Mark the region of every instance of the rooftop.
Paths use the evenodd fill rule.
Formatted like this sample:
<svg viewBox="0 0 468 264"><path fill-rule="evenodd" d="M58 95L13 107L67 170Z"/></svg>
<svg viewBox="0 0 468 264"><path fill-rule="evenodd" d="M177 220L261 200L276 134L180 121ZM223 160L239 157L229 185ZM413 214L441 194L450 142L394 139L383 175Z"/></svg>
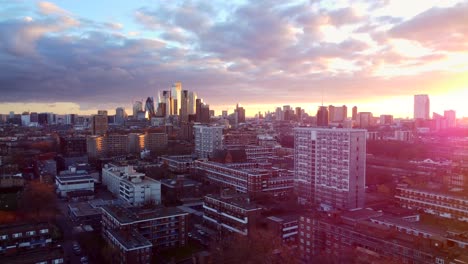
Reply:
<svg viewBox="0 0 468 264"><path fill-rule="evenodd" d="M234 206L241 208L245 210L259 210L263 208L254 202L251 202L249 197L245 195L241 194L227 195L218 195L210 194L205 196L206 197L214 199Z"/></svg>
<svg viewBox="0 0 468 264"><path fill-rule="evenodd" d="M122 206L114 205L103 205L102 209L122 224L131 224L135 222L144 221L161 218L163 218L181 215L187 215L189 214L175 207L162 207L154 209L144 209L133 207L126 208Z"/></svg>
<svg viewBox="0 0 468 264"><path fill-rule="evenodd" d="M116 230L107 230L107 232L121 244L127 251L136 250L143 248L148 248L152 247L152 243L142 235L134 230L130 231Z"/></svg>
<svg viewBox="0 0 468 264"><path fill-rule="evenodd" d="M21 232L35 230L46 228L50 228L49 224L45 222L33 223L35 222L30 222L28 223L21 223L13 224L1 225L0 228L0 233L8 233Z"/></svg>
<svg viewBox="0 0 468 264"><path fill-rule="evenodd" d="M77 203L71 204L68 205L69 209L75 216L76 217L86 216L93 215L101 214L101 210L96 208L92 207L90 203L86 202L81 202Z"/></svg>

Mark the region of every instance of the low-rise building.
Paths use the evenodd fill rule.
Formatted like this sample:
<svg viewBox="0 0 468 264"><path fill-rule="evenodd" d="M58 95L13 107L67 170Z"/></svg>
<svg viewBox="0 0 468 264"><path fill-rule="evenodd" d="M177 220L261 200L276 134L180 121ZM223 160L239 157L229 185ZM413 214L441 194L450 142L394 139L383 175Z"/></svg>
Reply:
<svg viewBox="0 0 468 264"><path fill-rule="evenodd" d="M152 249L153 245L150 241L135 230L120 230L106 230L104 236L108 243L112 245L114 249L116 249L117 253L111 257L113 263L132 264L147 264L151 263Z"/></svg>
<svg viewBox="0 0 468 264"><path fill-rule="evenodd" d="M396 190L397 192L395 196L396 199L403 208L423 210L426 213L435 215L446 218L458 220L459 221L468 222L468 197L462 193L464 192L458 193L454 192L448 193L438 192L430 190L419 189L406 187L398 187Z"/></svg>
<svg viewBox="0 0 468 264"><path fill-rule="evenodd" d="M160 161L164 164L168 165L170 171L177 173L188 173L190 169L193 165L194 159L191 155L180 155L178 156L164 156L160 157Z"/></svg>
<svg viewBox="0 0 468 264"><path fill-rule="evenodd" d="M247 195L224 195L209 195L205 196L203 205L204 213L203 218L205 225L215 230L239 234L244 236L248 236L250 231L255 225L259 217L262 210L262 207L253 202L251 202Z"/></svg>
<svg viewBox="0 0 468 264"><path fill-rule="evenodd" d="M95 179L88 174L76 173L68 174L56 176L55 180L56 186L56 192L62 197L68 197L70 193L75 192L81 192L85 191L94 193L94 187Z"/></svg>
<svg viewBox="0 0 468 264"><path fill-rule="evenodd" d="M132 166L119 167L108 163L102 170L102 177L103 185L107 186L108 190L121 199L134 206L141 205L145 203L150 203L161 204L161 183L158 181L151 178L147 177L142 173L137 173Z"/></svg>
<svg viewBox="0 0 468 264"><path fill-rule="evenodd" d="M0 175L0 188L6 188L23 187L24 185L24 179L22 176L22 174L16 174L14 175Z"/></svg>
<svg viewBox="0 0 468 264"><path fill-rule="evenodd" d="M291 245L297 245L298 239L299 215L276 215L274 216L270 216L266 218L267 224L269 228L282 244Z"/></svg>
<svg viewBox="0 0 468 264"><path fill-rule="evenodd" d="M92 227L94 231L99 231L101 228L101 223L102 213L100 208L93 207L90 203L86 202L80 202L78 203L72 203L68 204L68 214L71 220L81 225L88 225Z"/></svg>
<svg viewBox="0 0 468 264"><path fill-rule="evenodd" d="M169 248L173 248L185 246L187 242L188 222L188 214L177 208L173 207L167 208L165 207L153 209L131 208L114 205L106 205L102 207L103 212L102 219L102 231L105 238L115 244L111 239L112 231L129 232L135 231L151 242L154 248L160 250Z"/></svg>
<svg viewBox="0 0 468 264"><path fill-rule="evenodd" d="M0 256L5 255L13 255L23 251L50 246L52 242L52 227L49 223L41 222L39 223L24 223L4 225L0 226ZM0 258L0 262L2 262L1 257Z"/></svg>
<svg viewBox="0 0 468 264"><path fill-rule="evenodd" d="M276 196L286 195L288 193L292 192L294 187L294 176L281 173L273 174L273 169L264 169L255 163L223 164L209 161L195 161L194 167L202 179L218 185L222 187L228 187L233 189L240 193L244 193L254 196L260 193L267 193Z"/></svg>
<svg viewBox="0 0 468 264"><path fill-rule="evenodd" d="M64 250L61 248L40 248L32 250L5 257L0 257L0 262L4 263L13 264L38 263L45 264L53 264L66 263L66 260Z"/></svg>

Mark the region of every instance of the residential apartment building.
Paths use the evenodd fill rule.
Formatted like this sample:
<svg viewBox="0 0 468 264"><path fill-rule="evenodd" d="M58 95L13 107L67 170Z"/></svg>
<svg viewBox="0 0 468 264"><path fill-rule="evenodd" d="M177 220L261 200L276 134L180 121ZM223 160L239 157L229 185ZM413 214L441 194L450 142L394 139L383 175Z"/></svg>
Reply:
<svg viewBox="0 0 468 264"><path fill-rule="evenodd" d="M210 126L196 125L192 128L194 128L195 140L195 151L196 155L200 158L209 158L213 156L215 150L222 149L223 145L223 126Z"/></svg>
<svg viewBox="0 0 468 264"><path fill-rule="evenodd" d="M283 244L292 246L297 245L298 241L299 217L298 215L273 215L275 216L270 216L266 218L268 227L273 233L278 240Z"/></svg>
<svg viewBox="0 0 468 264"><path fill-rule="evenodd" d="M120 134L110 134L106 136L106 151L107 155L112 156L124 155L128 154L129 150L129 144L128 135Z"/></svg>
<svg viewBox="0 0 468 264"><path fill-rule="evenodd" d="M145 149L152 151L157 151L166 148L168 144L168 137L166 133L149 133L145 135Z"/></svg>
<svg viewBox="0 0 468 264"><path fill-rule="evenodd" d="M105 166L102 170L102 182L108 189L108 190L121 199L134 206L150 202L157 204L161 204L161 183L158 181L145 176L143 173L138 173L130 166L121 167L110 164Z"/></svg>
<svg viewBox="0 0 468 264"><path fill-rule="evenodd" d="M273 175L273 169L260 169L257 163L251 163L225 164L207 161L194 161L194 168L198 174L202 179L218 185L222 187L228 187L233 189L240 193L244 193L254 196L260 193L268 193L277 196L285 195L293 191L294 185L294 178L284 174Z"/></svg>
<svg viewBox="0 0 468 264"><path fill-rule="evenodd" d="M294 150L294 161L295 187L300 203L308 203L315 204L325 210L336 209L345 209L358 208L364 205L365 176L366 160L366 130L350 129L304 128L294 128L295 147Z"/></svg>
<svg viewBox="0 0 468 264"><path fill-rule="evenodd" d="M0 262L2 262L2 256L6 256L15 255L21 252L52 246L52 227L49 223L41 222L39 223L21 223L4 225L0 226Z"/></svg>
<svg viewBox="0 0 468 264"><path fill-rule="evenodd" d="M397 187L395 198L400 205L405 208L422 210L426 213L436 215L445 218L453 219L464 222L468 222L468 197L462 193L446 193L429 190L420 189L405 187Z"/></svg>
<svg viewBox="0 0 468 264"><path fill-rule="evenodd" d="M121 235L137 232L144 238L138 237L138 243L145 252L139 251L142 255L146 255L148 244L143 240L146 239L151 243L153 247L160 250L169 248L184 247L187 243L188 221L188 214L179 209L174 207L168 208L145 209L130 207L125 207L114 205L106 205L102 207L102 230L104 238L110 243L118 246L122 250L119 245L125 245L133 236L126 237ZM136 245L132 250L141 249ZM131 248L126 245L127 252Z"/></svg>
<svg viewBox="0 0 468 264"><path fill-rule="evenodd" d="M259 217L262 210L262 208L253 202L245 195L213 195L211 194L204 197L203 210L203 218L205 225L215 230L222 230L229 233L230 232L245 236L248 236Z"/></svg>
<svg viewBox="0 0 468 264"><path fill-rule="evenodd" d="M357 263L465 263L455 261L467 258L466 248L459 247L456 242L461 239L466 243L466 238L455 239L448 237L444 237L440 230L424 227L418 227L418 224L400 220L391 222L384 219L389 219L381 212L366 209L339 213L312 213L304 215L299 218L299 252L303 263L346 263L352 261Z"/></svg>

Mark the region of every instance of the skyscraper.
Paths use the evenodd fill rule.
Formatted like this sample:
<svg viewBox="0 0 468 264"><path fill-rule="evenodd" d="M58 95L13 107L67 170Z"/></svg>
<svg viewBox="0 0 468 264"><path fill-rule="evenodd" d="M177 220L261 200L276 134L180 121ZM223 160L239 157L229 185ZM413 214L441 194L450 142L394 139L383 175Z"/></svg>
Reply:
<svg viewBox="0 0 468 264"><path fill-rule="evenodd" d="M366 130L350 129L304 128L294 128L294 138L295 142L294 157L295 188L298 195L299 202L304 204L309 203L319 206L323 209L328 210L333 208L338 209L350 209L362 207L364 203L365 177L366 149Z"/></svg>
<svg viewBox="0 0 468 264"><path fill-rule="evenodd" d="M126 113L124 108L123 107L119 107L114 111L116 111L115 118L115 123L120 124L120 125L124 124L124 122L126 117Z"/></svg>
<svg viewBox="0 0 468 264"><path fill-rule="evenodd" d="M357 120L357 116L358 112L357 106L354 106L352 109L352 120L355 121Z"/></svg>
<svg viewBox="0 0 468 264"><path fill-rule="evenodd" d="M187 90L183 90L181 93L181 99L180 104L181 102L180 114L180 118L181 122L183 122L187 123L188 122L189 108L189 93Z"/></svg>
<svg viewBox="0 0 468 264"><path fill-rule="evenodd" d="M102 135L106 133L108 128L108 120L106 115L94 115L92 118L92 134L95 135Z"/></svg>
<svg viewBox="0 0 468 264"><path fill-rule="evenodd" d="M133 118L135 118L136 119L138 115L138 112L142 111L142 106L143 106L141 101L135 101L133 104Z"/></svg>
<svg viewBox="0 0 468 264"><path fill-rule="evenodd" d="M329 123L329 117L328 110L326 106L320 106L317 112L317 126L323 127L327 127Z"/></svg>
<svg viewBox="0 0 468 264"><path fill-rule="evenodd" d="M449 128L456 127L456 112L453 110L445 110L444 112L444 116L447 121L447 127Z"/></svg>
<svg viewBox="0 0 468 264"><path fill-rule="evenodd" d="M179 112L181 108L181 100L182 84L181 82L177 82L173 84L172 89L172 95L174 102L174 106L173 115L179 115Z"/></svg>
<svg viewBox="0 0 468 264"><path fill-rule="evenodd" d="M155 110L154 101L153 97L148 97L145 103L145 108L146 116L149 118L154 117L156 115Z"/></svg>
<svg viewBox="0 0 468 264"><path fill-rule="evenodd" d="M237 119L238 123L245 123L245 110L244 108L239 106L239 104L237 104L236 107L235 112L237 115Z"/></svg>
<svg viewBox="0 0 468 264"><path fill-rule="evenodd" d="M336 107L332 105L330 105L328 109L329 113L329 121L332 122L342 122L347 119L347 109L346 105L344 105L340 107Z"/></svg>
<svg viewBox="0 0 468 264"><path fill-rule="evenodd" d="M430 103L429 96L425 94L417 94L419 95L414 95L414 119L422 119L426 120L430 118Z"/></svg>
<svg viewBox="0 0 468 264"><path fill-rule="evenodd" d="M190 91L192 92L189 92L188 112L188 114L192 115L196 113L196 106L197 94L198 93Z"/></svg>

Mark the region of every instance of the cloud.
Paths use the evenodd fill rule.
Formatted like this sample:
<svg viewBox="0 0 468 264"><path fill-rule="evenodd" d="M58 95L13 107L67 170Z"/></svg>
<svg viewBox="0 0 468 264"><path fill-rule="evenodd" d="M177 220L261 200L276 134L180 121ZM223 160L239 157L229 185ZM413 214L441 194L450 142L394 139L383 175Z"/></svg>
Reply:
<svg viewBox="0 0 468 264"><path fill-rule="evenodd" d="M45 1L41 2L37 2L39 3L37 4L39 13L43 14L44 15L70 15L70 12L69 12L50 2L46 2Z"/></svg>
<svg viewBox="0 0 468 264"><path fill-rule="evenodd" d="M463 2L454 6L444 8L434 7L394 27L390 31L390 36L397 38L402 38L417 41L423 45L438 50L456 51L465 50L468 48L468 2Z"/></svg>

